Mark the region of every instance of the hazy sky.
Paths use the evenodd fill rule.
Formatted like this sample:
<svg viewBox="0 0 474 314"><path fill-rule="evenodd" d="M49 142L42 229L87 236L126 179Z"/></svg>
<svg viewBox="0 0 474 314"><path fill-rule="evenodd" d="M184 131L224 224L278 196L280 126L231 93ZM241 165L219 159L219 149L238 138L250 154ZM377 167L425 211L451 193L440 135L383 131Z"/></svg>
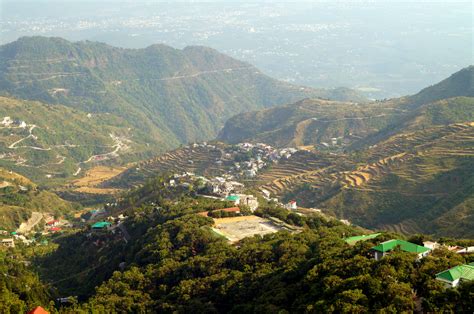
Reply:
<svg viewBox="0 0 474 314"><path fill-rule="evenodd" d="M473 63L473 2L439 1L289 1L282 2L266 1L136 1L127 2L106 1L0 1L0 43L6 43L26 35L59 36L71 40L93 40L129 48L140 48L156 43L163 43L179 48L189 45L206 45L237 58L250 62L271 76L299 84L321 87L345 86L371 92L371 96L380 97L394 96L415 92L448 76L461 68Z"/></svg>

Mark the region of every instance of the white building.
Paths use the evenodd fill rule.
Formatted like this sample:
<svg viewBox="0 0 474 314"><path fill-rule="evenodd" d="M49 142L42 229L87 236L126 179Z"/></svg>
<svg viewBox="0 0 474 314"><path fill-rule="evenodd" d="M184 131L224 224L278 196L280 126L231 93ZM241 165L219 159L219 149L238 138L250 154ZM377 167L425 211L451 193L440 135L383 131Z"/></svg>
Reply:
<svg viewBox="0 0 474 314"><path fill-rule="evenodd" d="M10 247L14 248L15 247L14 240L13 238L8 238L6 239L2 239L1 242L2 246Z"/></svg>
<svg viewBox="0 0 474 314"><path fill-rule="evenodd" d="M291 210L297 210L297 204L295 200L292 200L286 204L285 207L286 209Z"/></svg>

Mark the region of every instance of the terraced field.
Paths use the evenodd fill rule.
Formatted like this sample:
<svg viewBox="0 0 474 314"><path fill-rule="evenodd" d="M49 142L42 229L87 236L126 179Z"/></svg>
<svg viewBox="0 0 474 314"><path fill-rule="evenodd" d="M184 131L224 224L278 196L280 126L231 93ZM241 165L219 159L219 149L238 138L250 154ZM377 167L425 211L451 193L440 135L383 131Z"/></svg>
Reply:
<svg viewBox="0 0 474 314"><path fill-rule="evenodd" d="M202 174L206 176L211 176L222 175L232 164L232 160L226 159L222 147L218 146L214 148L209 146L203 147L201 146L197 147L187 146L169 152L153 159L142 162L135 167L129 169L115 178L105 183L104 187L120 187L137 185L144 182L146 178L154 177L161 173L175 173L190 172ZM217 163L218 159L222 161L222 164Z"/></svg>
<svg viewBox="0 0 474 314"><path fill-rule="evenodd" d="M282 199L295 198L301 206L320 208L341 218L347 219L368 228L377 228L405 233L440 233L442 229L454 235L467 235L467 230L474 227L473 210L474 165L474 124L470 122L436 126L429 128L410 131L393 136L384 141L380 142L363 152L362 160L368 160L367 165L350 159L349 155L325 155L308 152L300 152L289 159L271 167L258 176L259 187L269 191L274 195Z"/></svg>
<svg viewBox="0 0 474 314"><path fill-rule="evenodd" d="M414 233L418 232L438 234L448 234L454 236L472 236L474 228L474 126L470 123L446 125L397 136L377 145L368 152L379 159L383 152L397 153L389 157L385 157L374 163L357 167L354 171L347 172L343 181L343 188L326 200L305 205L316 206L369 228L377 228L405 233ZM300 193L301 199L310 199L307 195Z"/></svg>
<svg viewBox="0 0 474 314"><path fill-rule="evenodd" d="M298 186L304 184L308 184L313 188L320 188L325 185L330 185L338 181L337 173L337 169L341 169L342 163L336 161L337 156L326 155L305 151L300 151L287 160L284 160L268 169L258 176L258 183L261 188L267 190L276 196L280 196Z"/></svg>

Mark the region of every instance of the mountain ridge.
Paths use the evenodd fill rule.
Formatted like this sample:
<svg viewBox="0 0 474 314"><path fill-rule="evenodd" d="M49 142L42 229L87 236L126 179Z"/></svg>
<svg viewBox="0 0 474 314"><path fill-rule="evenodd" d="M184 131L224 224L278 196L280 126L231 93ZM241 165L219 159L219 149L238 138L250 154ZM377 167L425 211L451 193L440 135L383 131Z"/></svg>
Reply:
<svg viewBox="0 0 474 314"><path fill-rule="evenodd" d="M0 88L3 94L26 99L38 100L53 104L59 103L89 112L111 113L126 119L136 128L151 135L155 140L149 144L162 151L183 143L213 138L227 117L239 112L281 104L308 97L331 97L331 91L294 86L268 77L247 63L236 60L207 47L191 46L180 50L161 44L141 49L129 49L113 47L102 43L86 41L73 43L60 38L23 37L18 40L0 47ZM342 94L339 89L335 94Z"/></svg>
<svg viewBox="0 0 474 314"><path fill-rule="evenodd" d="M416 115L423 115L422 111L430 108L438 107L438 111L443 111L440 100L446 102L446 99L453 99L451 103L458 102L457 108L464 108L457 119L472 119L465 117L461 117L463 113L469 113L469 105L464 106L454 99L470 98L474 96L474 66L469 66L455 73L448 78L432 86L425 88L415 95L363 104L336 102L329 102L317 99L307 99L290 104L240 114L228 119L225 125L220 131L217 138L220 140L232 143L244 141L261 141L278 146L293 146L319 145L323 142L329 143L332 138L344 137L350 139L356 149L372 138L376 139L385 133L389 134L398 125L404 125L407 119L416 119ZM306 138L296 139L301 133L302 122L306 122L303 130L308 131ZM370 136L366 141L358 141L357 138L363 138ZM444 112L446 120L449 114ZM432 121L436 123L443 123L440 121Z"/></svg>

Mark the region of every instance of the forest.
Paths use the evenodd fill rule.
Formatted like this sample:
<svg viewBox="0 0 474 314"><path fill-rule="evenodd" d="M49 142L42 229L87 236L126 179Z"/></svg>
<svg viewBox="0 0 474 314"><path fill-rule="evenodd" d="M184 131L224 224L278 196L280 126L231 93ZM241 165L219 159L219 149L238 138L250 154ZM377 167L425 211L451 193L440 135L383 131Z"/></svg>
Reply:
<svg viewBox="0 0 474 314"><path fill-rule="evenodd" d="M256 214L261 216L270 215L304 227L300 233L279 232L259 237L246 238L234 245L211 231L212 219L195 214L198 212L217 209L227 205L223 202L199 197L190 189L164 187L164 178L156 178L122 198L116 210L127 214L125 225L132 239L126 243L115 235L108 233L93 234L86 228L77 233L58 236L51 245L35 252L30 248L20 246L13 251L2 252L4 274L21 278L14 281L2 276L2 312L13 313L35 305L41 305L53 312L76 313L129 313L178 312L258 312L363 313L371 311L392 313L417 311L466 313L473 311L474 282L467 282L454 289L447 289L434 276L450 267L474 261L474 256L456 254L445 249L434 250L430 255L420 260L410 253L396 251L377 262L371 255L371 247L385 240L399 238L419 243L428 238L422 234L407 238L397 234L386 232L378 238L359 242L352 246L343 241L344 237L366 233L364 229L345 225L338 221L315 214L304 216L295 215L271 203L263 205ZM440 243L472 245L472 240L438 239ZM73 296L67 304L54 303L55 298ZM35 261L29 266L22 264L21 259L31 258Z"/></svg>

